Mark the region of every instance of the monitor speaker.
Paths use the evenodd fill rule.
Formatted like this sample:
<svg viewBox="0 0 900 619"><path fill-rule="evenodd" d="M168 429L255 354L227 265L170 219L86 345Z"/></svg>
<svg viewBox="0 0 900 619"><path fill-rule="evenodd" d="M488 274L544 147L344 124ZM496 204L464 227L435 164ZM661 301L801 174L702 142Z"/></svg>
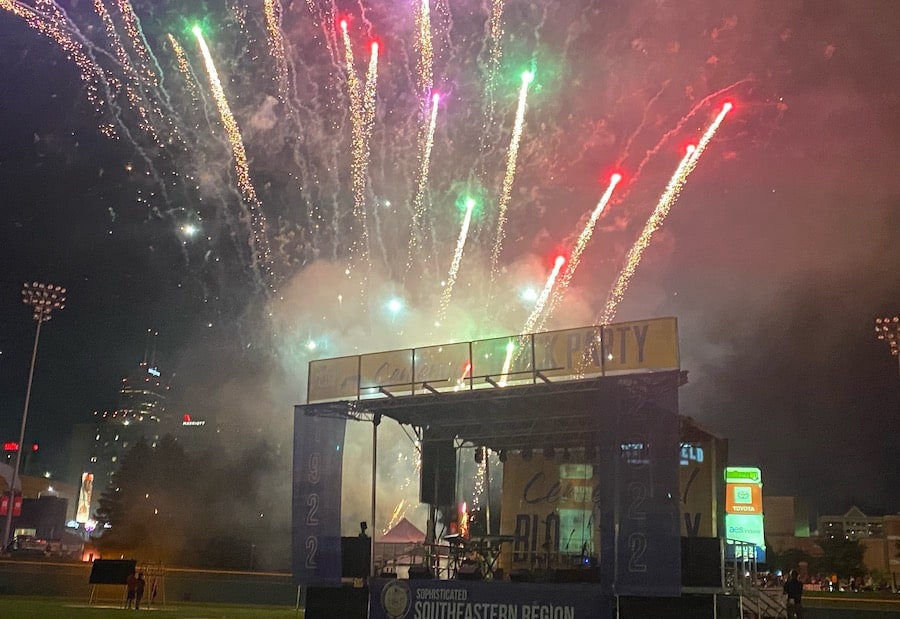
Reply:
<svg viewBox="0 0 900 619"><path fill-rule="evenodd" d="M482 575L478 565L474 563L464 563L457 569L457 580L482 580Z"/></svg>

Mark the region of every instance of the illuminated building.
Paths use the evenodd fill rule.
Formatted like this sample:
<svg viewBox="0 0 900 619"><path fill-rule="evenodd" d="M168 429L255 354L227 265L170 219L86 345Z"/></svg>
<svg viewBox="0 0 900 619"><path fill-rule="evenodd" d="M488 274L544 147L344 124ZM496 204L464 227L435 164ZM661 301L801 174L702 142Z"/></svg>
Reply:
<svg viewBox="0 0 900 619"><path fill-rule="evenodd" d="M142 439L154 447L166 430L166 399L169 388L155 363L148 363L145 358L129 375L122 379L119 395L118 407L112 411L94 411L92 422L74 425L71 442L68 478L77 488L81 488L85 473L92 475L92 492L80 495L90 501L89 505L71 505L69 511L73 519L77 513L93 515L100 495L107 488L119 466L121 460L135 444Z"/></svg>
<svg viewBox="0 0 900 619"><path fill-rule="evenodd" d="M219 442L221 429L219 425L208 420L199 418L188 413L184 413L178 418L173 418L170 423L166 423L166 433L172 436L182 447L187 452L201 452L209 449Z"/></svg>
<svg viewBox="0 0 900 619"><path fill-rule="evenodd" d="M118 418L124 424L147 421L161 422L164 418L166 397L169 387L164 382L158 368L144 361L139 364L138 368L122 380L122 385L119 392L119 408L112 414L113 418Z"/></svg>
<svg viewBox="0 0 900 619"><path fill-rule="evenodd" d="M58 539L63 536L67 516L76 497L76 488L64 482L56 481L40 476L23 475L19 479L17 486L21 485L21 498L16 501L18 505L14 510L11 532L12 536L27 535L51 539ZM0 517L5 517L8 502L0 501ZM0 475L0 491L8 491L7 480Z"/></svg>
<svg viewBox="0 0 900 619"><path fill-rule="evenodd" d="M859 540L865 538L883 536L883 516L869 516L864 513L856 506L852 506L844 515L823 515L818 517L818 530L820 536L831 538L843 537L849 540Z"/></svg>

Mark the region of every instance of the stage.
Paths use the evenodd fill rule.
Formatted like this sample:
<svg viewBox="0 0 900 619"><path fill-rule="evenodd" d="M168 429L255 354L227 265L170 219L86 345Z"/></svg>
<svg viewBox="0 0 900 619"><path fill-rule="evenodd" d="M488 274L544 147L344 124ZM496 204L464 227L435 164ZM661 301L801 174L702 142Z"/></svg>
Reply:
<svg viewBox="0 0 900 619"><path fill-rule="evenodd" d="M679 439L678 388L687 381L678 365L677 334L674 318L645 321L324 360L310 365L309 404L295 406L294 537L294 576L299 585L335 585L340 583L340 494L344 429L347 420L371 421L376 443L378 425L385 417L413 430L422 448L421 502L451 510L456 503L457 452L465 445L497 454L504 470L498 530L475 536L449 529L428 542L458 548L457 565L440 579L370 580L369 617L612 617L624 598L670 598L682 596L679 494Z"/></svg>

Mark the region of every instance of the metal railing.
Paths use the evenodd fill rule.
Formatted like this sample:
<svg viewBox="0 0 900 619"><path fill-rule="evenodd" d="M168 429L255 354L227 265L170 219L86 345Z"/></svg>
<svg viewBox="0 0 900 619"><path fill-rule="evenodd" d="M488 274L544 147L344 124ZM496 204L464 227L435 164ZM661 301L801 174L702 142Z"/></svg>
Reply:
<svg viewBox="0 0 900 619"><path fill-rule="evenodd" d="M502 387L607 375L679 369L677 327L674 317L652 320L503 337L318 360L309 362L307 403L392 397Z"/></svg>

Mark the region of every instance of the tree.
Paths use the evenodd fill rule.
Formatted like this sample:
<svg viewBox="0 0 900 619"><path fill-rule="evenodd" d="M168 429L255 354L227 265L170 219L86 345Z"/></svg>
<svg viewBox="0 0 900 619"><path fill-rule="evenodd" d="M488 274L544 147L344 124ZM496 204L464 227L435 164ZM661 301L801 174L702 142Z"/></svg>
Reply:
<svg viewBox="0 0 900 619"><path fill-rule="evenodd" d="M97 540L99 549L130 548L138 545L145 534L136 526L127 526L136 524L132 508L137 502L137 496L142 487L140 472L147 469L153 453L148 443L142 439L136 443L123 458L118 469L114 474L110 484L101 494L95 517L98 523L98 529L103 534Z"/></svg>
<svg viewBox="0 0 900 619"><path fill-rule="evenodd" d="M291 475L274 447L262 441L244 453L234 454L215 451L189 456L175 439L167 435L154 448L140 440L124 458L110 485L102 494L96 516L101 525L101 534L94 540L101 552L125 553L142 561L200 567L246 569L251 567L269 569L287 566L290 546L290 511L289 492L278 486Z"/></svg>
<svg viewBox="0 0 900 619"><path fill-rule="evenodd" d="M818 542L823 551L823 555L818 559L818 567L820 571L837 574L840 578L847 578L851 576L864 574L866 570L863 563L864 550L858 540L852 540L842 536L821 538Z"/></svg>
<svg viewBox="0 0 900 619"><path fill-rule="evenodd" d="M192 495L191 465L183 450L172 437L166 436L152 449L145 440L138 441L124 458L109 487L102 493L96 515L102 534L95 540L101 552L112 550L131 553L145 561L168 562L175 558L184 541L179 524L181 499Z"/></svg>
<svg viewBox="0 0 900 619"><path fill-rule="evenodd" d="M767 556L766 564L769 570L782 570L786 575L792 569L796 569L801 563L805 563L812 568L818 560L805 551L797 548L787 548L781 552L777 552L770 547L766 551Z"/></svg>

